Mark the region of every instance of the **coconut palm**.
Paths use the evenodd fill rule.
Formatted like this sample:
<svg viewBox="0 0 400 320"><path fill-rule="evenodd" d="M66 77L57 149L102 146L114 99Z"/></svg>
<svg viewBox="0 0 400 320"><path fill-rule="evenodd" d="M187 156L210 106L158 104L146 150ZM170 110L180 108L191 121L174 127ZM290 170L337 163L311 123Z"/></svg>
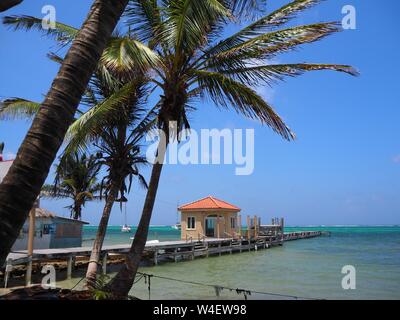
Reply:
<svg viewBox="0 0 400 320"><path fill-rule="evenodd" d="M90 82L83 100L88 108L87 112L79 111L80 115L68 129L66 140L68 142L61 158L58 168L70 168L71 162L79 157L79 153L88 151L95 152L95 165L106 169L106 173L100 184L96 184L96 188L105 198L105 204L93 246L87 273L88 284L89 288L95 283L98 263L100 259L101 250L112 208L118 197L124 198L124 194L130 191L133 178L137 177L141 186L147 187L147 183L140 172L140 166L148 163L141 153L140 143L143 135L154 119L154 111L146 112L143 106L148 88L146 84L146 79L142 72L131 73L131 66L119 69L118 78L108 72L101 62ZM5 99L0 106L0 118L30 118L37 110L38 103L19 98ZM50 192L48 196L52 196L51 191L55 192L55 196L60 197L75 194L74 190L59 190L70 186L73 181L67 177L67 181L59 179L64 175L60 173L60 177L56 176L59 182L55 184L56 188L49 186L44 186L44 191ZM123 56L126 51L120 44L125 38L113 38L118 43L116 47L120 48L121 52L112 50L113 44L105 50L104 55L111 55ZM51 53L50 58L56 61L63 60ZM108 56L108 63L112 58ZM121 59L126 62L130 59Z"/></svg>
<svg viewBox="0 0 400 320"><path fill-rule="evenodd" d="M94 149L101 157L98 162L107 168L107 173L101 184L106 201L93 246L87 273L88 285L95 284L97 268L109 218L113 205L119 194L122 199L125 192L129 192L133 177L137 176L142 186L148 187L145 180L139 171L139 166L146 163L145 158L141 155L139 143L147 126L152 120L152 111L148 112L144 118L145 110L142 106L149 89L146 84L148 80L146 73L150 66L157 58L150 49L134 39L130 34L123 36L114 34L109 43L92 78L82 101L83 107L90 108L85 112L79 110L80 116L71 126L67 134L68 144L64 152L65 156L74 155L78 150L87 149L94 144ZM38 103L19 98L4 100L0 106L0 117L7 118L29 118L38 111ZM17 29L26 29L39 28L41 20L37 18L26 16L6 17L6 23ZM63 44L70 42L76 34L77 29L58 22L50 35L56 35L56 39ZM48 57L57 62L62 62L62 58L52 53ZM113 72L108 71L112 65Z"/></svg>
<svg viewBox="0 0 400 320"><path fill-rule="evenodd" d="M98 181L97 177L99 173L101 166L98 155L92 155L88 156L84 153L80 154L76 152L65 157L64 161L60 161L56 168L56 174L53 185L47 184L42 187L41 198L67 198L72 199L73 204L67 207L71 212L71 218L78 220L82 219L82 207L84 207L86 202L100 198L100 193L101 185Z"/></svg>
<svg viewBox="0 0 400 320"><path fill-rule="evenodd" d="M139 171L140 166L147 163L140 150L140 142L147 127L153 119L153 111L145 112L143 105L146 98L148 89L144 66L144 62L131 61L132 52L138 44L129 35L119 37L115 35L104 52L99 65L90 82L85 94L79 118L72 124L67 133L68 144L60 161L60 167L68 166L70 159L75 157L77 152L88 149L96 152L96 164L106 168L106 174L100 185L100 194L104 193L106 201L93 246L87 273L88 285L95 283L98 264L109 218L113 205L118 196L123 198L125 193L130 191L133 177L137 177L141 185L147 187L146 181ZM28 118L37 112L38 103L19 98L4 100L0 106L0 117L7 118ZM28 23L32 26L39 23L39 19L28 17L14 17L13 20L21 26ZM62 38L68 42L74 35L74 29L68 26L68 35ZM56 62L61 62L62 58L50 53L49 57ZM114 72L110 73L103 61L113 65ZM62 33L61 28L66 28L65 24L56 31ZM131 53L129 57L124 57L127 52ZM85 112L81 111L84 107L89 109ZM144 45L143 50L148 51Z"/></svg>
<svg viewBox="0 0 400 320"><path fill-rule="evenodd" d="M109 285L110 290L119 295L126 296L132 286L145 244L166 150L169 140L177 138L175 133L190 127L187 115L193 108L191 102L198 97L207 97L216 105L226 109L230 108L247 117L258 120L271 128L286 140L292 140L295 136L269 104L255 92L254 87L264 84L270 84L287 76L293 77L312 70L333 70L355 75L356 71L348 65L299 63L291 64L270 64L271 59L280 53L291 51L303 44L312 43L340 30L339 24L333 22L304 25L279 29L298 13L318 3L318 0L296 0L281 8L262 17L228 38L218 41L221 29L234 18L231 1L164 0L159 7L156 1L133 1L128 8L132 30L142 41L151 40L162 61L155 70L158 76L153 80L162 91L158 112L158 127L165 133L166 145L158 147L157 160L153 167L141 219L125 264ZM170 132L169 125L171 121L177 124L177 130Z"/></svg>
<svg viewBox="0 0 400 320"><path fill-rule="evenodd" d="M93 4L87 18L72 44L60 69L26 136L8 173L0 186L0 265L3 265L8 254L39 193L64 138L66 132L72 121L78 105L108 40L129 0L96 0Z"/></svg>
<svg viewBox="0 0 400 320"><path fill-rule="evenodd" d="M2 0L0 3L0 12L3 12L15 6L20 4L23 0Z"/></svg>
<svg viewBox="0 0 400 320"><path fill-rule="evenodd" d="M94 243L87 274L89 286L95 283L97 268L109 218L113 205L119 194L123 198L125 192L129 191L134 176L138 177L140 184L147 187L145 180L139 171L139 166L146 162L140 151L139 143L145 129L152 118L151 110L142 120L144 113L142 106L148 90L146 73L150 65L157 62L157 56L148 48L137 40L129 33L123 36L114 33L100 59L99 64L86 90L82 100L82 105L78 112L80 116L71 126L67 134L69 143L64 152L65 156L72 155L79 150L88 149L90 145L95 144L94 148L101 156L99 163L107 168L107 173L101 184L102 188L101 193L105 195L105 204ZM58 22L54 29L45 30L41 28L41 19L29 16L13 16L4 18L4 23L15 29L36 29L54 37L59 45L68 45L78 33L77 28ZM14 98L3 101L0 105L0 118L30 118L38 111L40 104L21 98ZM49 58L62 64L62 58L51 52ZM114 72L108 72L111 66Z"/></svg>
<svg viewBox="0 0 400 320"><path fill-rule="evenodd" d="M3 153L5 145L4 142L1 142L0 145L0 161L3 161Z"/></svg>
<svg viewBox="0 0 400 320"><path fill-rule="evenodd" d="M111 211L118 196L123 199L126 192L130 191L133 177L137 177L140 185L147 188L147 184L144 178L140 173L140 166L147 164L146 158L142 156L140 144L144 134L153 121L154 113L151 109L148 113L144 107L150 89L147 84L149 80L147 73L151 65L158 62L157 57L150 49L136 40L130 33L123 36L115 34L110 41L100 60L99 66L94 74L83 101L90 108L78 118L70 127L67 134L68 144L64 152L67 155L81 149L86 149L93 145L95 151L101 155L100 163L106 168L107 172L101 184L104 191L106 201L93 246L87 271L87 286L92 287L96 281L97 269ZM53 60L61 60L53 55ZM108 72L111 67L113 72Z"/></svg>

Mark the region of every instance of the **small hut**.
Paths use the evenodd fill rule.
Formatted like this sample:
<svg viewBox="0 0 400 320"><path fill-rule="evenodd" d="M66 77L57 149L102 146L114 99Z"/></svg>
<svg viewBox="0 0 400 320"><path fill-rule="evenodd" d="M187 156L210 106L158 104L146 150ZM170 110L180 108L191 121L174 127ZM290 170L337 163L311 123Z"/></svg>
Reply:
<svg viewBox="0 0 400 320"><path fill-rule="evenodd" d="M209 196L190 203L182 205L178 209L181 213L181 239L185 240L189 239L214 238L234 238L239 232L240 224L240 217L239 213L241 209L236 206L212 196Z"/></svg>
<svg viewBox="0 0 400 320"><path fill-rule="evenodd" d="M32 240L32 244L31 248L40 249L58 248L81 247L82 243L83 225L88 223L83 221L66 218L58 216L54 213L40 207L40 201L37 200L29 215L34 213L33 224L29 217L25 222L13 246L11 251L24 250L29 249L29 231L31 223L33 235L31 239ZM0 151L0 183L2 182L13 162L13 160L4 161Z"/></svg>
<svg viewBox="0 0 400 320"><path fill-rule="evenodd" d="M82 243L83 225L88 224L88 223L80 220L76 220L58 216L52 212L42 208L34 208L35 216L35 223L33 245L34 249L68 248L71 247L81 247ZM22 250L26 250L28 246L28 235L30 222L28 217L21 230L18 238L15 242L12 249L13 251Z"/></svg>

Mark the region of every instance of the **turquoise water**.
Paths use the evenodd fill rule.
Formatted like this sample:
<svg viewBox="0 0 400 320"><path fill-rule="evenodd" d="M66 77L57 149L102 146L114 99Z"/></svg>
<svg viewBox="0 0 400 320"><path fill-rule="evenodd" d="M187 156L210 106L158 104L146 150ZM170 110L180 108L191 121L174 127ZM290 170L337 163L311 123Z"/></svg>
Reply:
<svg viewBox="0 0 400 320"><path fill-rule="evenodd" d="M353 226L343 226L339 227L289 227L284 231L311 230L331 231L331 236L288 242L283 246L267 250L199 259L177 263L167 263L154 267L140 268L144 272L184 280L236 288L244 288L256 291L268 292L313 298L338 299L400 299L400 226L365 227ZM156 278L152 278L151 287L151 299L216 299L214 288L191 285ZM353 265L356 269L356 290L342 290L341 283L343 275L341 271L344 265ZM152 227L148 239L170 240L179 238L180 232L169 227ZM106 240L106 244L129 243L132 234L122 234L119 227L109 227ZM147 285L142 278L134 287L131 293L143 299L148 299ZM220 299L243 299L243 295L223 290L220 295ZM96 231L94 227L86 227L84 233L85 239L93 239ZM249 299L276 299L277 297L252 293Z"/></svg>

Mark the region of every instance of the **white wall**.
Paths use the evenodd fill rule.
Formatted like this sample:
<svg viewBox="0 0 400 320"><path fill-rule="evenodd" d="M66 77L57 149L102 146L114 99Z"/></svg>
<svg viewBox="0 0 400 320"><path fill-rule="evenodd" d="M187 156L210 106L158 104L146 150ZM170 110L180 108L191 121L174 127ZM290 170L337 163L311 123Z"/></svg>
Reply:
<svg viewBox="0 0 400 320"><path fill-rule="evenodd" d="M43 228L42 224L49 224L52 222L48 219L44 218L37 218L35 224L36 233L34 239L34 246L33 244L34 249L46 249L50 248L51 234L41 234L40 232ZM21 232L22 238L18 237L13 246L11 251L27 250L28 242L29 219L27 219L23 226Z"/></svg>
<svg viewBox="0 0 400 320"><path fill-rule="evenodd" d="M13 162L14 161L4 161L0 162L0 183L1 183L3 179L6 175Z"/></svg>

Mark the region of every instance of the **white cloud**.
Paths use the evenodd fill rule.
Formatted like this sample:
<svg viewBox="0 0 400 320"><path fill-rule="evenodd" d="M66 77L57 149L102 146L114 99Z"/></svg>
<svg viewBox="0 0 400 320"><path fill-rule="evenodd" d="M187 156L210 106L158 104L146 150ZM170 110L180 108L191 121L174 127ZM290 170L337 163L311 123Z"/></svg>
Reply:
<svg viewBox="0 0 400 320"><path fill-rule="evenodd" d="M266 102L271 103L272 103L275 95L275 90L267 85L263 85L265 86L258 86L260 87L256 88L256 92L263 98L264 98Z"/></svg>

